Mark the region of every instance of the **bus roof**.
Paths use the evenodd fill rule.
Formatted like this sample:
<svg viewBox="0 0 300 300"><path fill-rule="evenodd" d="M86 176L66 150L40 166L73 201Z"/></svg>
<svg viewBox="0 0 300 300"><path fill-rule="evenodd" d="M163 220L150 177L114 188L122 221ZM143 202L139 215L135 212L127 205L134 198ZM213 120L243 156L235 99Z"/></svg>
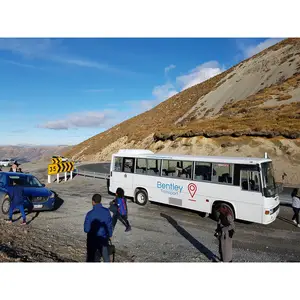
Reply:
<svg viewBox="0 0 300 300"><path fill-rule="evenodd" d="M244 157L238 157L216 156L201 156L187 155L165 154L156 154L148 150L138 149L123 149L113 155L115 156L138 158L161 159L181 160L184 161L195 161L208 162L223 163L246 164L259 164L265 162L271 162L272 160L268 158Z"/></svg>

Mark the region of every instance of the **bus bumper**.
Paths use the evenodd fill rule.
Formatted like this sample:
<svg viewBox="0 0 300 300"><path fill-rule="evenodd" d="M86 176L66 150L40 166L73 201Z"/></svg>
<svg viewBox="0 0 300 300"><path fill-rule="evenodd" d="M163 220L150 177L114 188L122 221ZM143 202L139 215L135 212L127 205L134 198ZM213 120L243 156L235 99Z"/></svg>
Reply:
<svg viewBox="0 0 300 300"><path fill-rule="evenodd" d="M278 204L277 206L269 209L264 209L263 222L263 224L269 224L275 221L280 211L280 205Z"/></svg>

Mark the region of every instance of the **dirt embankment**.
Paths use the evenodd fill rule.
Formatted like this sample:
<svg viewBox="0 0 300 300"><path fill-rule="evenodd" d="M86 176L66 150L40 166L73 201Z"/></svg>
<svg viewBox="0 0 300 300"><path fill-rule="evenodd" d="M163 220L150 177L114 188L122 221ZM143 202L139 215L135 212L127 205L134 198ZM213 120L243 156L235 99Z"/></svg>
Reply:
<svg viewBox="0 0 300 300"><path fill-rule="evenodd" d="M259 137L253 138L243 136L234 138L232 137L207 138L203 137L189 137L185 138L179 137L173 140L155 141L153 135L151 135L140 142L130 141L125 137L117 140L94 155L82 156L79 157L80 160L99 161L109 161L112 154L118 152L119 149L128 149L132 148L145 149L149 149L154 152L159 153L167 153L210 156L264 157L266 151L268 155L274 162L275 175L278 182L282 182L287 185L300 185L300 139L270 138L263 138Z"/></svg>

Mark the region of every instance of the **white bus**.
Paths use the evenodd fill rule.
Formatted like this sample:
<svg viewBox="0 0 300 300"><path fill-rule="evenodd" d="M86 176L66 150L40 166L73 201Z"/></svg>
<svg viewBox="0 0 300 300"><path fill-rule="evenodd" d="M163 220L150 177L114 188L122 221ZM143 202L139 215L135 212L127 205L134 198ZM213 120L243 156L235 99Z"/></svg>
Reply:
<svg viewBox="0 0 300 300"><path fill-rule="evenodd" d="M275 220L279 212L279 198L275 182L273 168L271 159L265 158L235 157L197 156L183 155L165 155L155 154L148 150L134 150L121 150L117 153L112 155L111 168L109 184L109 192L114 193L118 187L123 188L126 196L133 198L137 204L144 205L149 201L185 208L217 216L219 206L224 203L231 209L235 219L264 224L269 224Z"/></svg>

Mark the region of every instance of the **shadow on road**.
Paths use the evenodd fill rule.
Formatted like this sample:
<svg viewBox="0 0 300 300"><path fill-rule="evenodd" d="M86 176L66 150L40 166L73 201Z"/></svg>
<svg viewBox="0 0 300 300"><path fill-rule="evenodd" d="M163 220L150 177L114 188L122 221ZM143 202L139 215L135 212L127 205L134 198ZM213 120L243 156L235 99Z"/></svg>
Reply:
<svg viewBox="0 0 300 300"><path fill-rule="evenodd" d="M58 210L63 204L64 202L64 200L57 195L56 198L53 210L54 211Z"/></svg>
<svg viewBox="0 0 300 300"><path fill-rule="evenodd" d="M188 232L185 229L179 225L178 224L176 220L175 220L171 217L163 213L160 213L161 217L165 218L179 233L193 245L196 249L207 257L210 261L214 262L218 262L217 256L210 250L206 247L200 242L196 239Z"/></svg>
<svg viewBox="0 0 300 300"><path fill-rule="evenodd" d="M292 207L292 204L290 203L280 203L280 206L287 207Z"/></svg>
<svg viewBox="0 0 300 300"><path fill-rule="evenodd" d="M280 216L277 216L277 220L278 219L284 222L292 225L295 226L295 225L292 220L290 220Z"/></svg>

